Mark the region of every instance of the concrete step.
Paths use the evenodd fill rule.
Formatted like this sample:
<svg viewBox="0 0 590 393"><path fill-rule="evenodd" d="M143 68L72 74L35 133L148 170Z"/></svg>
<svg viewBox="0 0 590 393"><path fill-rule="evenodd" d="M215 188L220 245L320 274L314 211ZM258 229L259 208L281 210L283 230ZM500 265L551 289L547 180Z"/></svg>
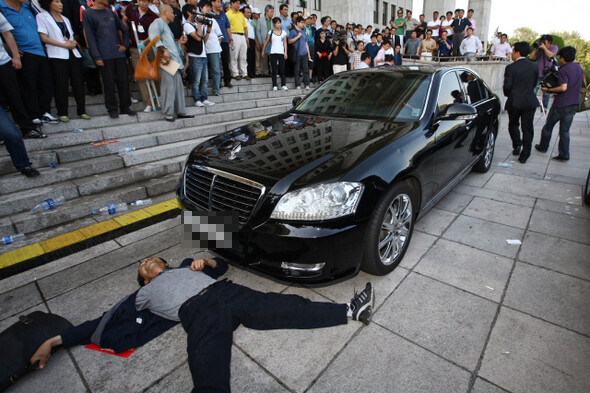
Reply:
<svg viewBox="0 0 590 393"><path fill-rule="evenodd" d="M48 186L41 186L28 190L0 196L0 216L6 216L25 211L29 211L40 202L49 198L56 198L63 195L66 199L73 199L79 196L78 188L72 181L65 181L52 184Z"/></svg>
<svg viewBox="0 0 590 393"><path fill-rule="evenodd" d="M44 151L29 152L28 155L33 165L33 167L37 168L48 167L50 162L57 162L57 156L54 151L46 150L42 150ZM15 169L9 156L7 154L0 157L0 175L11 174L17 173Z"/></svg>

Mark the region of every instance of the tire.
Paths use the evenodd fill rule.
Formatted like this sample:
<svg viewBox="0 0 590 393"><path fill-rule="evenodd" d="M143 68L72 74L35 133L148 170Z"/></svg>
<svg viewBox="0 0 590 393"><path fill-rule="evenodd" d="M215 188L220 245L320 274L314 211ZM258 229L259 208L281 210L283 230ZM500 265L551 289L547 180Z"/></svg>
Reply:
<svg viewBox="0 0 590 393"><path fill-rule="evenodd" d="M584 195L583 197L586 205L590 206L590 169L588 175L584 190Z"/></svg>
<svg viewBox="0 0 590 393"><path fill-rule="evenodd" d="M486 140L484 150L482 155L473 168L474 171L482 173L486 173L490 169L492 162L494 153L495 145L495 134L492 129L488 134Z"/></svg>
<svg viewBox="0 0 590 393"><path fill-rule="evenodd" d="M361 265L361 269L370 274L377 275L385 275L396 269L406 252L412 236L416 212L418 207L415 192L407 182L400 182L390 188L380 200L369 221L365 237L363 259Z"/></svg>

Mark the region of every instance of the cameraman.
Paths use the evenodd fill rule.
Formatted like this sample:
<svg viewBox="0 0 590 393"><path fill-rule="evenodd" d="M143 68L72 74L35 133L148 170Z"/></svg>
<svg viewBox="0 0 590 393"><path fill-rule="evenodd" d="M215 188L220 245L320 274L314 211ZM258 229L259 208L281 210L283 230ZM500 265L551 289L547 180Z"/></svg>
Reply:
<svg viewBox="0 0 590 393"><path fill-rule="evenodd" d="M347 70L348 58L351 52L346 41L346 35L342 32L335 32L334 36L334 47L332 55L333 63L333 73L336 74Z"/></svg>
<svg viewBox="0 0 590 393"><path fill-rule="evenodd" d="M540 83L546 74L545 69L552 66L551 59L558 53L558 47L552 44L553 36L548 34L545 34L540 37L540 41L533 44L534 48L530 56L530 60L537 61L539 72L538 76L539 78L539 84L535 91L535 95L540 87ZM543 94L543 108L548 108L550 96L550 94Z"/></svg>
<svg viewBox="0 0 590 393"><path fill-rule="evenodd" d="M580 64L574 62L576 54L576 49L570 46L562 48L559 52L559 59L558 86L552 88L542 87L543 93L557 93L555 97L542 131L540 144L534 146L537 150L544 153L548 150L553 128L558 121L560 122L558 152L558 156L553 157L554 160L566 161L570 159L569 148L569 131L575 114L578 109L583 76L583 72Z"/></svg>

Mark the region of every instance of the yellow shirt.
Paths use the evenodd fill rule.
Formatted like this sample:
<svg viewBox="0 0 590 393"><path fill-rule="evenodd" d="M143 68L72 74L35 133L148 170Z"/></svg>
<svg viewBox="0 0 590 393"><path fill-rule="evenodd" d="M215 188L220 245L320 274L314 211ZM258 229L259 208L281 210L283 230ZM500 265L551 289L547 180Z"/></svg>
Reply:
<svg viewBox="0 0 590 393"><path fill-rule="evenodd" d="M231 9L226 12L226 15L230 24L230 29L232 33L239 33L244 34L247 27L246 21L244 16L242 12L238 11L239 12L235 12Z"/></svg>

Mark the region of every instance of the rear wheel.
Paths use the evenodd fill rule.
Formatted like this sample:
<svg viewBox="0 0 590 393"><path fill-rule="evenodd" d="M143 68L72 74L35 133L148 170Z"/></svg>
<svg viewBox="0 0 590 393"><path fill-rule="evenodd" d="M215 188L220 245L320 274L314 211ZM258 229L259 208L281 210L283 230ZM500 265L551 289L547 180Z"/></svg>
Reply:
<svg viewBox="0 0 590 393"><path fill-rule="evenodd" d="M487 136L483 154L474 166L473 168L476 172L485 173L490 169L493 158L495 146L495 133L492 131L490 131Z"/></svg>
<svg viewBox="0 0 590 393"><path fill-rule="evenodd" d="M412 234L417 208L417 200L413 188L405 181L392 186L381 199L374 211L368 225L364 247L363 261L361 267L365 272L376 275L386 275L398 266L408 248Z"/></svg>

